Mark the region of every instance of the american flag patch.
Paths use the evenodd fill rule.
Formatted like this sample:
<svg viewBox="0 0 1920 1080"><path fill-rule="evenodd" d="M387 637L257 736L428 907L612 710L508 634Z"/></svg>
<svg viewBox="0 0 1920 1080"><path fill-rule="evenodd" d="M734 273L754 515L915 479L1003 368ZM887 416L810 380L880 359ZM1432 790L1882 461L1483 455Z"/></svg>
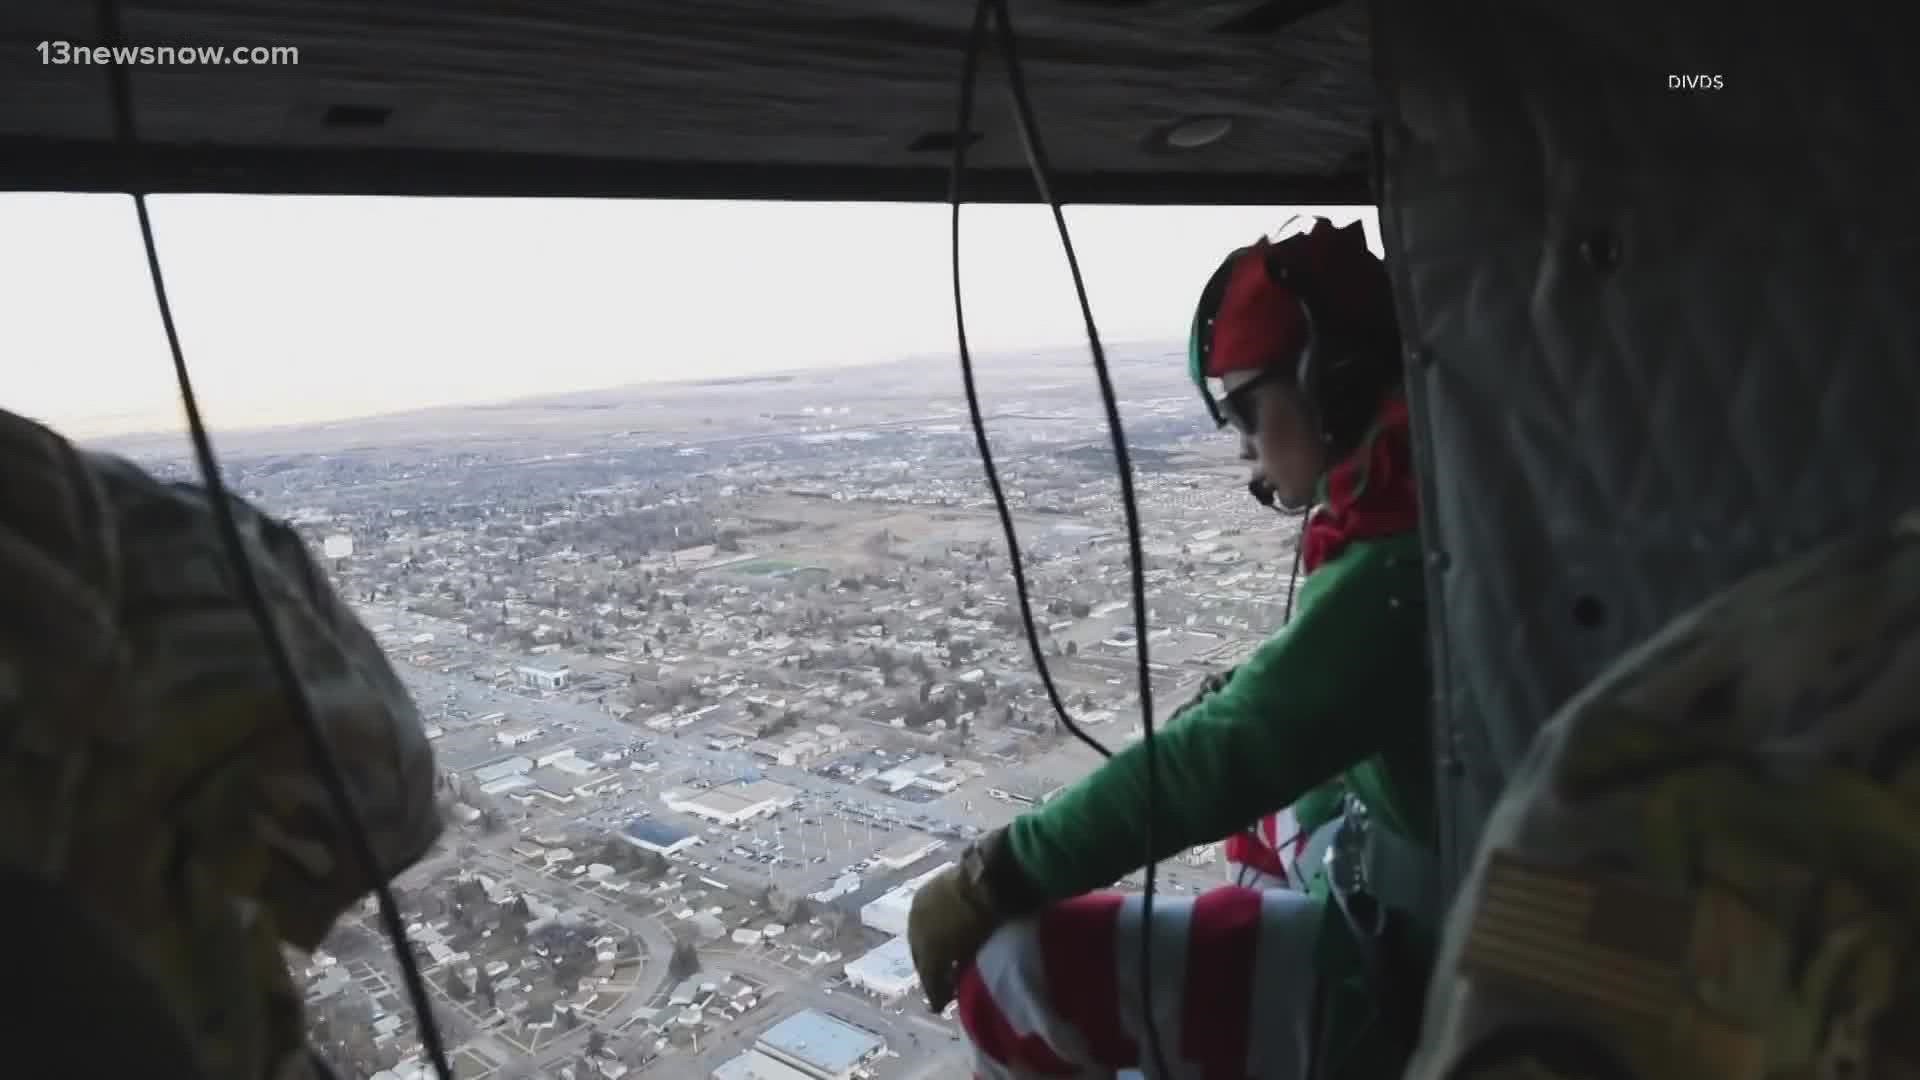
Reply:
<svg viewBox="0 0 1920 1080"><path fill-rule="evenodd" d="M1688 899L1624 880L1605 880L1596 874L1536 864L1505 853L1492 857L1462 962L1465 972L1578 1001L1628 1023L1662 1022L1684 1007L1689 979L1688 951L1692 935L1694 904Z"/></svg>

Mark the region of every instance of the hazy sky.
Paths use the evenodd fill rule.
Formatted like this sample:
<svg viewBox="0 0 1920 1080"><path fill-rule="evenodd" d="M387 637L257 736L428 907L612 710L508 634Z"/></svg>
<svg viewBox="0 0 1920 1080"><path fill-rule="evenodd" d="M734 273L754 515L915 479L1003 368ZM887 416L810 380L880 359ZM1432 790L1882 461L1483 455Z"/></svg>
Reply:
<svg viewBox="0 0 1920 1080"><path fill-rule="evenodd" d="M954 354L947 208L935 205L296 198L178 196L153 199L156 233L188 362L212 424L231 426L292 422L626 384ZM179 426L173 379L129 198L122 196L0 194L0 352L10 376L6 405L81 435ZM1067 212L1101 332L1108 341L1181 339L1203 279L1227 250L1276 229L1301 208L1085 208ZM1085 338L1057 237L1044 207L975 207L964 210L962 243L970 339L981 350L1080 343ZM1363 216L1379 248L1372 210L1322 210L1339 224Z"/></svg>

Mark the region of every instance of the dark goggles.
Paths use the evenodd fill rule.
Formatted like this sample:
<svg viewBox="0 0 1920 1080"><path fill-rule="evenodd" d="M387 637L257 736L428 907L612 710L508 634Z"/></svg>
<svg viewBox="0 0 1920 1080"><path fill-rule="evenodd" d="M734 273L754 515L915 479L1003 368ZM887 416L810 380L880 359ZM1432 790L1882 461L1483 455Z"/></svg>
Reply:
<svg viewBox="0 0 1920 1080"><path fill-rule="evenodd" d="M1250 437L1257 434L1259 407L1256 393L1260 388L1280 380L1281 374L1277 367L1270 367L1252 379L1238 386L1224 396L1220 412L1222 423L1231 426L1243 435Z"/></svg>

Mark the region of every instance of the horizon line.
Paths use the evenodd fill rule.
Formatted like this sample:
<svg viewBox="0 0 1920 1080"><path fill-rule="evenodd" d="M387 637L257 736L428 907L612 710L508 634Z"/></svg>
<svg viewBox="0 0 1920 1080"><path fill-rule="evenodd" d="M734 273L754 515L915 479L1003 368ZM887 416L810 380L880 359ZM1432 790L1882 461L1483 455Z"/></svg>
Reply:
<svg viewBox="0 0 1920 1080"><path fill-rule="evenodd" d="M954 353L913 352L890 359L775 369L729 376L701 377L670 377L475 400L415 405L342 414L304 420L228 423L208 426L217 433L247 435L290 434L337 425L402 418L469 409L531 404L581 395L663 387L740 384L770 381L797 376L880 367L926 358L943 357L958 365L957 349ZM67 438L102 447L120 441L136 443L187 435L187 427L178 396L171 403L177 426L161 427L156 413L126 412L103 414L60 424L44 418L29 417ZM973 352L974 361L1003 359L1070 350L1085 351L1088 346L1084 344L1042 344L1012 348L1001 347ZM1102 352L1110 353L1115 349L1178 344L1170 339L1129 339L1103 343ZM114 417L146 417L137 423L157 425L99 430L97 424L110 423Z"/></svg>

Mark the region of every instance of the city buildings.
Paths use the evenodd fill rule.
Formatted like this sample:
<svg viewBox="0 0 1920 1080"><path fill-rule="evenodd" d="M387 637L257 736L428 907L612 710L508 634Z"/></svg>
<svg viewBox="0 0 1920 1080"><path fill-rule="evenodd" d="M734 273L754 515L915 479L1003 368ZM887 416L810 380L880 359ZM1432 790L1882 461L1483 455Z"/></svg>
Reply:
<svg viewBox="0 0 1920 1080"><path fill-rule="evenodd" d="M513 727L503 727L495 735L495 740L499 745L510 749L533 742L541 737L543 730L539 725L522 725Z"/></svg>
<svg viewBox="0 0 1920 1080"><path fill-rule="evenodd" d="M473 780L483 787L504 780L530 772L535 766L535 762L530 758L516 755L473 769L470 774Z"/></svg>
<svg viewBox="0 0 1920 1080"><path fill-rule="evenodd" d="M516 672L523 684L534 689L552 691L565 689L572 673L568 668L548 668L533 666L518 666Z"/></svg>
<svg viewBox="0 0 1920 1080"><path fill-rule="evenodd" d="M484 1033L462 1076L521 1066L555 1080L699 1076L753 1039L741 1015L801 996L889 1043L907 1059L853 1066L882 1080L934 1079L948 1040L925 1037L930 1018L875 1007L914 993L901 933L922 872L1010 812L1046 801L1074 771L1008 592L1008 564L962 418L875 426L872 440L810 440L762 425L734 385L710 399L716 432L679 428L651 403L583 457L573 426L448 447L281 456L268 469L235 459L236 483L287 506L323 505L323 531L354 538L334 575L392 657L430 725L453 828L408 888L422 957L461 974L436 1000ZM1128 434L1165 457L1140 475L1157 700L1242 657L1280 620L1291 538L1242 492L1226 446L1213 465L1192 448L1220 441L1194 414L1178 365L1152 358L1180 402ZM1052 516L1026 529L1031 591L1049 664L1075 718L1120 729L1137 715L1124 545L1101 537L1118 510L1103 446L1061 447L1097 427L1097 415L1047 403L998 427L1022 506ZM411 1041L340 1005L393 991L386 963L362 951L350 975L312 973L313 1012L333 1015L327 1049L344 1077L400 1068ZM749 1050L714 1072L731 1080L813 1080L844 1069L836 1058L801 1065L793 1046ZM654 1009L681 975L664 934L698 948L701 972L675 1008ZM704 990L733 956L769 980L742 999ZM1210 567L1229 548L1246 555L1229 569ZM779 784L717 782L765 775Z"/></svg>
<svg viewBox="0 0 1920 1080"><path fill-rule="evenodd" d="M879 1036L816 1010L806 1010L789 1017L762 1033L753 1048L775 1061L796 1069L813 1080L852 1080L857 1069L885 1049L885 1042Z"/></svg>
<svg viewBox="0 0 1920 1080"><path fill-rule="evenodd" d="M907 938L895 937L844 966L844 972L849 982L857 988L889 1002L916 990L919 985Z"/></svg>
<svg viewBox="0 0 1920 1080"><path fill-rule="evenodd" d="M777 740L757 740L752 745L752 750L757 755L779 765L789 767L804 767L823 757L842 752L850 747L852 741L835 726L823 724L813 730L794 733Z"/></svg>
<svg viewBox="0 0 1920 1080"><path fill-rule="evenodd" d="M920 756L877 774L871 782L891 793L897 793L909 787L918 786L940 793L948 792L958 787L944 758L932 756Z"/></svg>
<svg viewBox="0 0 1920 1080"><path fill-rule="evenodd" d="M904 935L907 931L907 922L913 898L920 888L938 874L954 865L948 861L898 886L862 907L860 914L861 922L870 928L891 936Z"/></svg>
<svg viewBox="0 0 1920 1080"><path fill-rule="evenodd" d="M914 833L877 852L873 858L881 866L891 870L901 870L942 849L946 842L938 838Z"/></svg>
<svg viewBox="0 0 1920 1080"><path fill-rule="evenodd" d="M987 793L992 797L1023 806L1037 806L1049 800L1065 786L1059 782L1043 777L1020 773L1008 773L994 781L987 789Z"/></svg>
<svg viewBox="0 0 1920 1080"><path fill-rule="evenodd" d="M700 843L701 839L698 835L669 823L641 817L629 823L621 833L622 839L635 847L663 856L671 856Z"/></svg>
<svg viewBox="0 0 1920 1080"><path fill-rule="evenodd" d="M757 1050L750 1049L722 1064L711 1073L712 1080L816 1080L811 1074L777 1060Z"/></svg>
<svg viewBox="0 0 1920 1080"><path fill-rule="evenodd" d="M791 802L796 792L791 788L769 781L750 781L691 791L679 790L664 793L661 800L669 810L698 817L719 825L730 826L768 815Z"/></svg>

